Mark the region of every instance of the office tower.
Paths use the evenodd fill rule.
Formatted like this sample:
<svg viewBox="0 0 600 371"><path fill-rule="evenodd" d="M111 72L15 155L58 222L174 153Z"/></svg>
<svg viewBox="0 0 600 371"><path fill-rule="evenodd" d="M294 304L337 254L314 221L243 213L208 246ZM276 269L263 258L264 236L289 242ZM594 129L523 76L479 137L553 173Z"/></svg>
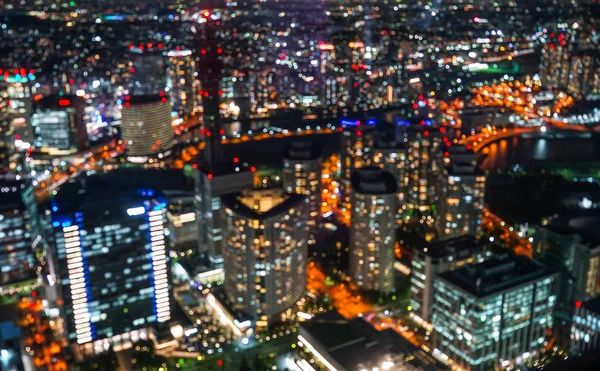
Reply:
<svg viewBox="0 0 600 371"><path fill-rule="evenodd" d="M566 312L566 317L571 318L572 304L576 301L585 301L599 294L600 274L600 239L597 234L598 217L594 216L570 217L565 216L554 219L545 225L537 227L533 239L533 257L543 262L550 267L561 272L561 285L559 293L558 309L562 312Z"/></svg>
<svg viewBox="0 0 600 371"><path fill-rule="evenodd" d="M321 203L321 174L322 168L321 153L321 149L313 143L308 141L304 142L294 141L285 149L283 157L283 169L282 174L284 191L291 194L300 194L308 197L309 235L308 243L313 245L316 241Z"/></svg>
<svg viewBox="0 0 600 371"><path fill-rule="evenodd" d="M220 110L219 105L222 92L220 87L223 67L222 55L223 49L217 34L217 27L212 20L208 20L206 24L206 29L203 33L203 38L198 41L197 49L200 54L198 57L198 70L203 94L202 103L204 111L203 118L204 129L206 130L204 157L207 163L215 167L219 167L223 160L223 153L221 141L222 136Z"/></svg>
<svg viewBox="0 0 600 371"><path fill-rule="evenodd" d="M440 274L434 280L432 322L434 329L433 346L451 359L461 368L474 371L493 369L500 366L505 367L512 364L520 364L543 349L546 338L546 329L552 326L552 316L556 299L553 290L553 286L559 274L550 271L541 264L521 256L505 256L493 258L479 264L466 266L456 270Z"/></svg>
<svg viewBox="0 0 600 371"><path fill-rule="evenodd" d="M37 209L33 193L33 187L19 181L1 180L0 185L0 286L3 295L7 294L9 287L18 287L21 282L33 280L37 277L37 263L34 249L39 242L40 231L37 221Z"/></svg>
<svg viewBox="0 0 600 371"><path fill-rule="evenodd" d="M492 256L491 244L483 242L473 236L465 236L428 244L424 247L412 248L411 274L410 279L411 303L412 310L411 317L431 330L431 310L433 302L433 283L436 275L454 270L468 264L480 263Z"/></svg>
<svg viewBox="0 0 600 371"><path fill-rule="evenodd" d="M381 136L376 139L372 160L372 165L384 169L392 174L396 180L398 187L398 207L400 208L405 197L407 180L406 176L407 154L407 147L404 142L398 142L388 137Z"/></svg>
<svg viewBox="0 0 600 371"><path fill-rule="evenodd" d="M362 290L371 291L376 291L386 294L394 291L394 273L395 213L397 201L397 184L393 175L382 169L368 166L355 171L352 177L352 201L350 235L350 254L349 275Z"/></svg>
<svg viewBox="0 0 600 371"><path fill-rule="evenodd" d="M198 41L197 49L199 53L197 66L203 93L202 103L204 111L203 116L203 123L205 131L205 146L200 162L196 164L195 179L195 191L196 219L198 223L199 237L199 251L208 257L211 264L219 267L224 263L221 254L222 235L221 204L220 196L253 187L253 173L241 168L239 162L226 162L223 157L221 120L219 105L221 92L220 87L222 72L222 47L218 40L216 26L210 19L206 26L206 30Z"/></svg>
<svg viewBox="0 0 600 371"><path fill-rule="evenodd" d="M21 151L29 149L33 144L33 132L30 121L32 110L32 104L33 98L31 82L36 78L32 69L28 73L24 68L6 71L0 67L0 147L8 148L11 151L17 150Z"/></svg>
<svg viewBox="0 0 600 371"><path fill-rule="evenodd" d="M453 146L447 153L448 164L442 171L440 179L440 191L438 214L437 219L439 239L447 239L467 235L478 236L481 232L481 220L483 212L485 187L486 178L482 171L476 166L477 156L466 148Z"/></svg>
<svg viewBox="0 0 600 371"><path fill-rule="evenodd" d="M85 354L105 351L113 340L126 341L146 336L148 326L169 320L171 316L171 304L169 290L169 272L167 268L167 254L164 235L166 202L161 194L129 184L125 178L93 176L79 179L75 182L65 184L51 202L51 227L55 242L55 248L52 252L56 261L56 276L62 292L68 341Z"/></svg>
<svg viewBox="0 0 600 371"><path fill-rule="evenodd" d="M221 195L236 192L253 187L254 173L248 171L239 167L234 168L223 165L219 168L208 167L204 164L200 164L194 172L195 182L195 197L194 201L196 210L196 220L198 224L198 249L200 253L205 255L214 266L222 266L223 260L221 253L222 249L223 231L223 221L219 210L221 210Z"/></svg>
<svg viewBox="0 0 600 371"><path fill-rule="evenodd" d="M432 131L425 127L408 127L407 132L408 151L407 160L407 190L405 198L404 220L408 222L418 222L422 221L428 224L433 224L435 211L434 210L438 201L439 189L439 181L438 177L441 170L441 154L439 151L439 142Z"/></svg>
<svg viewBox="0 0 600 371"><path fill-rule="evenodd" d="M575 356L583 353L596 352L600 347L600 296L597 296L592 299L582 302L578 300L575 304L575 311L571 327L571 344L570 355Z"/></svg>
<svg viewBox="0 0 600 371"><path fill-rule="evenodd" d="M341 169L342 175L341 182L341 206L345 209L350 209L352 194L351 178L354 171L370 164L370 161L375 139L375 128L367 125L359 125L357 126L350 126L345 129L342 136L342 142Z"/></svg>
<svg viewBox="0 0 600 371"><path fill-rule="evenodd" d="M170 155L174 144L174 135L171 118L171 107L167 97L163 93L155 95L126 96L122 111L121 134L127 157L128 162L141 163L159 161Z"/></svg>
<svg viewBox="0 0 600 371"><path fill-rule="evenodd" d="M87 139L87 131L83 120L84 110L84 102L82 98L75 96L59 96L55 95L43 98L35 103L31 123L34 134L34 140L33 144L36 150L54 155L70 154L86 148L88 144Z"/></svg>
<svg viewBox="0 0 600 371"><path fill-rule="evenodd" d="M272 190L251 190L221 196L222 212L225 221L223 233L224 239L223 255L225 263L225 294L233 309L243 312L251 316L258 327L264 327L277 315L285 311L305 295L306 283L307 245L307 207L305 195L287 194L280 190Z"/></svg>
<svg viewBox="0 0 600 371"><path fill-rule="evenodd" d="M167 86L169 87L169 93L174 111L178 112L180 117L186 117L193 116L200 111L200 83L193 54L191 50L174 50L168 52L167 55L169 61Z"/></svg>

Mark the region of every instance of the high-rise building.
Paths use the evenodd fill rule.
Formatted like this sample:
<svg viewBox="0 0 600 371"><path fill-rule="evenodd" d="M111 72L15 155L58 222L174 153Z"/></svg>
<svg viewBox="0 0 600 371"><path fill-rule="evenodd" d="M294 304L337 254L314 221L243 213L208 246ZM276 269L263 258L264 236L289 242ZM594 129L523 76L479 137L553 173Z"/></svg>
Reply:
<svg viewBox="0 0 600 371"><path fill-rule="evenodd" d="M205 23L206 29L202 34L203 38L198 40L197 47L199 53L198 58L198 70L203 94L202 103L204 112L203 117L203 124L206 131L204 155L206 162L214 167L219 167L223 160L223 151L221 141L223 133L221 127L220 107L219 106L221 94L222 96L221 82L223 63L222 58L223 48L217 35L217 27L213 21Z"/></svg>
<svg viewBox="0 0 600 371"><path fill-rule="evenodd" d="M439 205L437 219L439 239L447 239L467 235L478 236L481 232L481 220L483 212L486 177L476 164L477 156L463 147L464 152L451 147L452 152L447 152L449 163L442 172L440 179L440 188Z"/></svg>
<svg viewBox="0 0 600 371"><path fill-rule="evenodd" d="M197 65L203 93L202 101L203 109L203 123L205 130L205 145L200 162L196 164L195 179L195 193L196 215L199 233L199 251L207 256L212 265L222 266L221 246L223 241L221 210L221 195L236 192L253 187L253 174L236 162L225 162L221 140L224 133L221 128L221 120L219 104L221 93L220 87L222 72L222 54L223 50L218 38L215 23L210 21L206 24L206 32L202 32L202 38L197 41L198 61Z"/></svg>
<svg viewBox="0 0 600 371"><path fill-rule="evenodd" d="M200 108L200 83L193 54L191 50L176 50L166 53L169 59L168 76L167 85L169 89L169 93L174 111L178 112L180 117L187 117L192 116L199 112Z"/></svg>
<svg viewBox="0 0 600 371"><path fill-rule="evenodd" d="M533 257L543 262L550 267L562 273L559 295L558 308L561 312L565 312L566 318L570 318L573 305L575 301L586 301L599 294L600 276L600 238L597 227L599 221L597 216L586 216L571 218L565 216L553 220L548 223L537 228L533 240Z"/></svg>
<svg viewBox="0 0 600 371"><path fill-rule="evenodd" d="M0 181L0 265L1 269L0 276L0 290L4 295L9 286L25 281L35 279L37 275L37 265L34 247L39 243L40 233L37 221L37 209L33 193L33 188L22 182L16 181Z"/></svg>
<svg viewBox="0 0 600 371"><path fill-rule="evenodd" d="M222 196L222 213L225 221L223 230L224 240L223 254L225 263L225 295L233 308L251 316L259 327L265 326L276 316L289 308L304 296L306 284L307 242L307 212L306 195L286 194L281 190L251 190Z"/></svg>
<svg viewBox="0 0 600 371"><path fill-rule="evenodd" d="M88 146L87 137L87 132L83 118L85 105L82 98L75 96L58 96L47 96L36 102L31 121L34 133L34 140L33 145L36 150L54 155L67 154L73 153L79 150L83 150Z"/></svg>
<svg viewBox="0 0 600 371"><path fill-rule="evenodd" d="M397 142L388 138L381 136L376 139L372 160L372 165L383 168L389 172L395 177L398 187L398 208L400 208L405 199L407 180L406 174L407 160L407 147L404 142Z"/></svg>
<svg viewBox="0 0 600 371"><path fill-rule="evenodd" d="M234 168L223 166L218 169L200 165L194 173L195 179L195 198L196 220L198 224L198 249L200 253L205 255L214 266L222 266L223 262L222 252L223 234L224 223L220 215L221 205L221 195L238 192L244 189L252 188L254 183L254 173L248 171L239 167Z"/></svg>
<svg viewBox="0 0 600 371"><path fill-rule="evenodd" d="M407 128L407 141L409 145L407 159L407 190L403 207L405 221L414 222L422 221L428 224L433 224L434 220L434 209L438 201L439 189L439 176L442 164L439 148L439 142L435 136L434 132L427 128L419 126Z"/></svg>
<svg viewBox="0 0 600 371"><path fill-rule="evenodd" d="M397 199L397 182L392 174L382 169L368 166L355 171L352 177L352 200L350 234L350 254L349 275L362 290L389 293L393 292L395 275L394 267L395 219L395 214Z"/></svg>
<svg viewBox="0 0 600 371"><path fill-rule="evenodd" d="M365 125L359 125L357 126L350 126L345 129L342 136L342 144L341 169L342 175L341 182L341 206L346 209L350 208L352 196L352 191L351 178L354 171L370 164L371 156L374 146L376 132L374 127Z"/></svg>
<svg viewBox="0 0 600 371"><path fill-rule="evenodd" d="M126 96L122 111L121 134L128 161L135 163L142 163L159 161L169 156L175 143L171 117L171 106L167 97L162 93L155 95Z"/></svg>
<svg viewBox="0 0 600 371"><path fill-rule="evenodd" d="M553 289L558 273L551 272L544 266L525 257L517 256L504 256L490 259L480 264L470 265L448 272L440 274L434 280L432 320L434 330L433 339L433 346L460 367L466 370L487 370L502 366L522 363L543 349L547 328L551 327L553 322L553 312L556 299Z"/></svg>
<svg viewBox="0 0 600 371"><path fill-rule="evenodd" d="M128 185L127 181L99 176L92 176L64 185L51 202L51 227L56 247L52 252L56 263L55 274L62 293L68 341L84 353L102 352L114 340L135 340L146 335L148 326L169 320L171 316L171 303L169 291L169 275L165 237L165 214L166 202L161 194L151 190Z"/></svg>
<svg viewBox="0 0 600 371"><path fill-rule="evenodd" d="M433 303L433 285L436 275L454 270L466 265L480 263L492 256L491 245L475 238L474 236L465 236L429 244L425 247L413 248L410 282L412 316L417 322L422 323L431 330L431 311Z"/></svg>
<svg viewBox="0 0 600 371"><path fill-rule="evenodd" d="M313 245L316 241L316 237L320 213L321 201L321 173L322 169L321 150L318 146L311 142L301 142L295 141L285 149L283 157L283 169L282 173L283 185L285 192L292 194L300 194L308 197L309 235L308 243Z"/></svg>
<svg viewBox="0 0 600 371"><path fill-rule="evenodd" d="M33 144L33 132L30 121L32 109L33 96L31 82L36 78L31 69L28 74L24 68L18 70L8 71L4 71L0 67L0 147L8 148L12 151L16 150L28 150Z"/></svg>
<svg viewBox="0 0 600 371"><path fill-rule="evenodd" d="M600 348L600 296L597 296L592 299L582 302L578 300L575 304L575 311L571 327L571 344L570 355L576 356L582 353L595 352Z"/></svg>

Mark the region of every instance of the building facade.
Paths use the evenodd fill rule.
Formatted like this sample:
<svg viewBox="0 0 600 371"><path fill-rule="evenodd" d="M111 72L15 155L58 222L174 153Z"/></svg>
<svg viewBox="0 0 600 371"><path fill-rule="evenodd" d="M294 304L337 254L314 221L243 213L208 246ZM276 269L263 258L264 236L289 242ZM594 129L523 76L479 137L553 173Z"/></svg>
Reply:
<svg viewBox="0 0 600 371"><path fill-rule="evenodd" d="M320 219L321 197L321 172L322 170L321 151L317 146L310 142L294 142L284 150L282 177L284 191L291 194L300 194L308 197L309 235L308 244L315 244L318 230L318 224Z"/></svg>
<svg viewBox="0 0 600 371"><path fill-rule="evenodd" d="M87 147L87 131L83 120L84 110L84 102L81 97L73 96L48 96L36 102L32 116L31 123L33 129L34 137L33 145L36 150L54 155L68 154L83 150Z"/></svg>
<svg viewBox="0 0 600 371"><path fill-rule="evenodd" d="M244 189L248 189L253 187L253 173L246 170L238 169L238 172L234 169L228 170L222 168L220 172L213 168L212 169L199 167L194 173L195 185L194 201L198 234L198 251L207 257L211 264L217 267L221 267L223 263L222 249L224 221L220 212L222 208L221 201L221 196L230 193L239 192Z"/></svg>
<svg viewBox="0 0 600 371"><path fill-rule="evenodd" d="M200 110L200 83L192 50L174 50L167 53L168 59L168 76L167 85L169 89L173 110L177 112L181 118L195 116Z"/></svg>
<svg viewBox="0 0 600 371"><path fill-rule="evenodd" d="M0 284L2 294L21 282L35 280L37 276L36 270L38 265L35 253L35 247L41 240L37 215L37 209L33 193L33 188L22 182L16 181L1 181L0 187Z"/></svg>
<svg viewBox="0 0 600 371"><path fill-rule="evenodd" d="M399 218L401 214L401 208L406 196L407 176L407 148L404 142L398 142L390 140L386 140L386 138L377 138L372 158L372 165L383 168L392 174L396 180L398 189L398 200L397 204L398 208L398 213L397 218Z"/></svg>
<svg viewBox="0 0 600 371"><path fill-rule="evenodd" d="M222 212L224 219L224 239L223 250L225 278L225 294L233 309L248 314L254 319L256 326L264 327L276 316L289 308L304 296L306 288L306 278L308 222L306 196L294 194L287 194L280 190L252 190L222 196Z"/></svg>
<svg viewBox="0 0 600 371"><path fill-rule="evenodd" d="M571 327L571 345L570 354L577 355L592 352L596 352L600 347L600 297L596 297L585 302L577 301L575 304L575 310Z"/></svg>
<svg viewBox="0 0 600 371"><path fill-rule="evenodd" d="M599 288L600 278L600 236L597 229L599 219L593 215L588 217L570 218L566 217L556 219L547 224L536 229L533 244L533 257L541 261L550 267L562 273L559 295L559 306L560 312L564 312L565 319L570 319L572 315L573 304L577 301L586 301L600 294Z"/></svg>
<svg viewBox="0 0 600 371"><path fill-rule="evenodd" d="M473 236L465 236L429 244L425 247L413 248L410 282L412 316L418 323L423 323L430 329L431 311L433 303L433 283L437 275L446 272L452 271L467 265L480 263L490 258L492 254L490 244L481 241Z"/></svg>
<svg viewBox="0 0 600 371"><path fill-rule="evenodd" d="M360 289L367 291L375 291L387 294L394 291L395 269L394 271L395 215L397 196L397 185L396 180L392 174L382 169L369 166L355 171L352 177L352 201L350 235L350 252L349 275Z"/></svg>
<svg viewBox="0 0 600 371"><path fill-rule="evenodd" d="M125 184L108 183L101 177L90 177L65 185L51 202L51 227L55 242L54 257L56 261L56 280L61 285L68 341L84 353L98 353L106 349L112 341L141 338L148 327L156 323L165 322L171 318L171 302L169 290L169 275L165 235L165 213L166 203L162 195L152 190L129 187Z"/></svg>
<svg viewBox="0 0 600 371"><path fill-rule="evenodd" d="M435 138L434 133L423 127L408 127L407 132L408 151L407 158L407 184L405 200L403 207L403 220L410 222L418 222L422 221L428 224L433 224L435 215L435 207L438 203L439 191L439 176L442 168L441 155L439 148L439 140Z"/></svg>
<svg viewBox="0 0 600 371"><path fill-rule="evenodd" d="M127 161L135 163L144 163L162 159L168 156L172 153L172 148L175 144L171 116L171 106L167 97L162 93L154 95L126 96L122 111L122 117L121 130L123 142L127 156Z"/></svg>
<svg viewBox="0 0 600 371"><path fill-rule="evenodd" d="M476 154L463 153L449 156L449 164L442 172L441 179L439 205L437 219L439 239L446 239L468 235L478 236L481 232L481 219L483 215L484 200L486 177L478 168L476 164Z"/></svg>
<svg viewBox="0 0 600 371"><path fill-rule="evenodd" d="M556 298L553 289L558 274L550 271L544 266L525 257L506 256L491 259L476 265L471 265L438 275L434 282L432 316L434 332L433 339L433 346L463 369L482 371L524 362L539 351L543 350L546 339L546 329L552 326L553 314Z"/></svg>
<svg viewBox="0 0 600 371"><path fill-rule="evenodd" d="M357 126L350 126L345 129L342 136L341 174L341 196L340 200L342 208L349 209L351 204L352 196L352 184L351 179L354 171L370 164L372 151L373 151L375 140L375 128L367 125L361 125Z"/></svg>

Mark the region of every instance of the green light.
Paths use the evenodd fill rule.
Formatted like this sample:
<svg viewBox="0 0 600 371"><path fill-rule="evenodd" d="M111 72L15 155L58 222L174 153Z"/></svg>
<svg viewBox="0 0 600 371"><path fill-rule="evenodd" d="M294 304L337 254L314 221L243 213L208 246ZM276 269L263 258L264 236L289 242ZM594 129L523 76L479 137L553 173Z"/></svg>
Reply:
<svg viewBox="0 0 600 371"><path fill-rule="evenodd" d="M75 7L76 5L77 4L73 1L72 1L68 4L72 7Z"/></svg>
<svg viewBox="0 0 600 371"><path fill-rule="evenodd" d="M128 308L125 308L123 309L124 313L128 313Z"/></svg>

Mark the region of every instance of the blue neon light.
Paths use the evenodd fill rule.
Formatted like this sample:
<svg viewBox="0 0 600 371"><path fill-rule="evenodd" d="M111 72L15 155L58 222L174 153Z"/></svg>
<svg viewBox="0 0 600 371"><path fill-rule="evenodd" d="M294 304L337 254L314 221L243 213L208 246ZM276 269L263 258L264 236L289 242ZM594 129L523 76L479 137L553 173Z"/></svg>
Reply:
<svg viewBox="0 0 600 371"><path fill-rule="evenodd" d="M358 126L361 124L360 120L356 120L340 119L339 123L341 124L339 125L350 126Z"/></svg>

